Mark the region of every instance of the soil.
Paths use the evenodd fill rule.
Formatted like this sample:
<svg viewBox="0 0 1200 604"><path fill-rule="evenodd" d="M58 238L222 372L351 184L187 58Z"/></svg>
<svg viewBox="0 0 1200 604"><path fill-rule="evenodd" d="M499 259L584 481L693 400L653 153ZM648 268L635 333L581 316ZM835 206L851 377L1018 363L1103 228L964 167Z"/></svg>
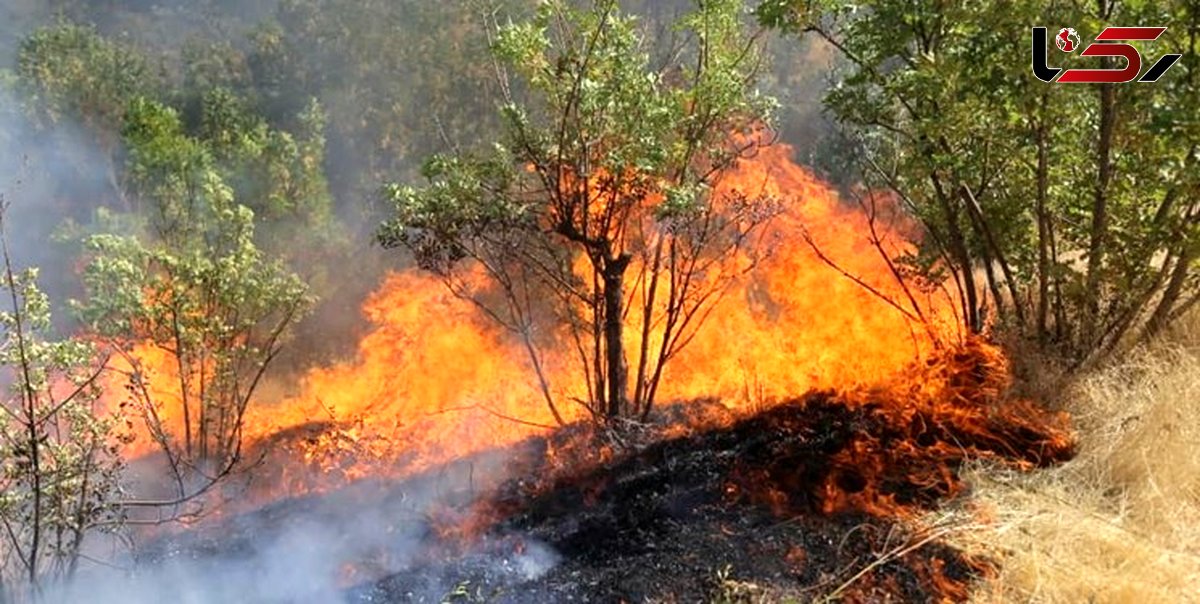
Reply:
<svg viewBox="0 0 1200 604"><path fill-rule="evenodd" d="M213 556L252 551L299 516L332 528L365 510L388 519L388 529L406 542L405 554L372 572L367 561L355 561L366 578L343 592L348 602L744 602L809 601L830 595L847 602L964 602L973 580L989 572L990 561L973 559L918 528L915 518L960 496L966 489L956 472L965 460L985 458L1027 469L1060 462L1074 453L1054 417L1027 406L988 410L965 401L952 405L896 407L883 401L847 402L830 393L813 393L746 419L573 464L587 470L564 472L549 463L547 451L601 452L611 439L576 428L468 459L402 481L361 483L332 494L283 501L226 522L159 543L146 552L147 559Z"/></svg>

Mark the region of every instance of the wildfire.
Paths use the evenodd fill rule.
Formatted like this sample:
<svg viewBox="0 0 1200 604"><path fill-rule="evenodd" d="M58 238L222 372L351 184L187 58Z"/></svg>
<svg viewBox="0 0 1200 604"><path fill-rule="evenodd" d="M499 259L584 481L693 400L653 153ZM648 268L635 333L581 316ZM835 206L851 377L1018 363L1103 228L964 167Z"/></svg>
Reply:
<svg viewBox="0 0 1200 604"><path fill-rule="evenodd" d="M783 201L785 211L769 225L770 255L736 288L724 298L694 342L668 370L668 398L685 399L715 395L728 405L752 405L815 389L843 390L895 381L910 363L934 349L933 337L882 299L825 263L815 250L892 301L905 301L905 293L871 239L871 216L861 208L841 199L835 191L790 159L792 150L783 144L764 148L753 161L743 161L721 181L722 188L753 194L764 192ZM896 220L887 203L880 201L875 227L885 251L894 257L912 251L906 223ZM924 294L919 301L941 341L958 339L947 298Z"/></svg>
<svg viewBox="0 0 1200 604"><path fill-rule="evenodd" d="M909 224L886 199L846 199L790 159L791 148L778 144L737 165L720 179L716 195L769 196L783 209L769 224L762 240L767 247L727 261L753 267L732 281L689 343L667 368L659 390L658 421L641 435L682 459L692 448L708 449L694 459L720 473L719 499L786 516L847 513L890 519L915 515L965 488L956 471L965 459L996 459L1023 468L1068 459L1073 446L1062 418L1019 403L1003 402L1010 374L1000 350L959 333L952 297L938 284L902 284L896 258L914 252ZM371 326L353 359L307 372L296 395L254 402L244 420L245 450L255 454L254 487L238 493L239 508L345 486L376 487L368 478L437 482L436 473L467 471L471 500L424 509L424 522L441 544L470 544L544 494L588 507L609 505L620 496L605 471L626 471L640 459L621 456L621 442L601 440L581 422L559 431L523 342L491 321L472 302L454 294L439 277L414 269L390 274L363 305ZM169 433L180 428L177 370L169 354L146 343L109 387L117 392L134 369L149 378L158 422ZM570 402L588 395L574 358L551 347L543 351L541 369L566 424L589 418L586 407ZM953 573L938 556L913 563L924 584L952 599L963 599L971 575L987 568L953 553ZM508 472L527 478L502 483L482 481L498 494L475 500L475 455L529 440L503 461ZM368 564L348 563L339 572L344 586L387 574ZM154 453L157 441L143 429L126 448L129 455ZM802 548L783 556L799 570L813 565ZM877 587L890 594L903 592L885 572ZM466 274L467 286L487 288L483 273ZM625 329L629 349L638 347L639 329ZM637 440L637 429L602 436ZM626 321L640 322L635 303Z"/></svg>
<svg viewBox="0 0 1200 604"><path fill-rule="evenodd" d="M715 397L734 412L757 410L783 398L811 390L851 390L868 385L906 383L905 370L934 349L937 342L957 339L949 298L939 291L914 293L930 328L918 325L884 298L907 306L910 295L898 283L888 259L911 251L906 224L882 201L878 214L850 202L790 159L792 149L782 144L762 149L755 158L742 161L720 179L717 194L771 195L784 209L766 228L767 255L725 292L694 339L667 368L659 396L661 402ZM280 435L308 433L295 446L295 465L273 496L334 487L365 476L402 475L547 431L556 422L544 403L525 350L514 337L488 321L473 304L452 294L438 278L413 269L388 275L363 308L373 327L360 343L355 359L312 370L304 377L299 395L278 401L256 401L246 417L245 437L249 443L274 443ZM578 369L548 350L545 368L567 422L584 418L585 410L569 401L585 395ZM141 364L162 377L174 375L166 355L146 345L138 354ZM129 446L135 454L152 450L153 442L144 434ZM626 329L627 338L637 339L637 329Z"/></svg>

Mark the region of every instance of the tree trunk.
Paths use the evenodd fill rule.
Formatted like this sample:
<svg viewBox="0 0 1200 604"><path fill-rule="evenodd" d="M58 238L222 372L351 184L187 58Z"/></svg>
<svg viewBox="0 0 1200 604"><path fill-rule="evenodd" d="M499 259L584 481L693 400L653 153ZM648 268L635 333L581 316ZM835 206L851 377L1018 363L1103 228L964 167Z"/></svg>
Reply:
<svg viewBox="0 0 1200 604"><path fill-rule="evenodd" d="M1108 209L1108 190L1112 177L1112 148L1116 115L1116 89L1113 83L1100 83L1099 88L1099 137L1096 150L1097 170L1097 180L1094 195L1085 287L1085 305L1087 318L1081 336L1097 333L1100 327L1095 324L1099 315L1101 275L1106 247L1109 222ZM1102 19L1107 15L1110 5L1104 0L1097 4ZM1107 57L1102 60L1103 68L1110 68L1113 61ZM1084 346L1089 349L1093 344L1089 342Z"/></svg>
<svg viewBox="0 0 1200 604"><path fill-rule="evenodd" d="M618 417L625 405L627 382L627 370L623 344L623 328L624 300L623 283L625 272L632 258L627 254L623 254L618 257L606 260L603 269L605 313L604 336L606 352L607 382L607 418L612 419Z"/></svg>
<svg viewBox="0 0 1200 604"><path fill-rule="evenodd" d="M647 382L647 368L649 360L650 339L652 320L654 316L654 304L656 300L664 246L664 238L660 238L655 245L654 258L650 266L647 287L642 310L640 348L637 352L637 370L635 378L633 404L635 413L645 418L648 414L653 397L653 382ZM665 348L668 343L669 333L664 333L661 346ZM655 374L661 369L661 363L656 363Z"/></svg>
<svg viewBox="0 0 1200 604"><path fill-rule="evenodd" d="M930 179L933 185L939 202L945 215L951 256L957 264L962 276L964 293L966 297L966 314L963 318L970 334L979 334L982 330L983 324L978 297L978 290L976 285L971 256L959 223L960 215L957 205L943 186L941 179L936 172L930 172Z"/></svg>
<svg viewBox="0 0 1200 604"><path fill-rule="evenodd" d="M1040 118L1036 133L1037 151L1037 175L1036 208L1038 231L1038 260L1037 336L1040 342L1046 343L1048 336L1048 325L1050 286L1050 216L1048 206L1049 170L1048 134L1045 113ZM1048 111L1048 92L1042 97L1042 112Z"/></svg>
<svg viewBox="0 0 1200 604"><path fill-rule="evenodd" d="M1141 339L1148 340L1160 334L1169 323L1188 277L1191 265L1196 256L1195 246L1187 246L1182 252L1173 271L1167 286L1158 304L1147 323Z"/></svg>
<svg viewBox="0 0 1200 604"><path fill-rule="evenodd" d="M992 230L974 193L969 187L964 185L961 189L968 214L977 224L977 233L983 240L985 250L990 249L991 253L985 254L985 260L988 264L988 276L996 299L997 313L1002 314L1002 299L994 272L990 265L994 261L999 267L1004 277L1011 298L1019 330L1024 333L1026 320L1024 310L1020 298L1020 289L1010 265Z"/></svg>

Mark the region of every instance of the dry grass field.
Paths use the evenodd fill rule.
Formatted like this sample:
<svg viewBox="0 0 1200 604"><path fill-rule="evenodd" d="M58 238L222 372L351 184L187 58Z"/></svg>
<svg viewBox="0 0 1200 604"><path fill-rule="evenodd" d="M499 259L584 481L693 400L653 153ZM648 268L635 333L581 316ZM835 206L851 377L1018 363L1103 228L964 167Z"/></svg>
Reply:
<svg viewBox="0 0 1200 604"><path fill-rule="evenodd" d="M1079 436L1079 455L1070 463L1048 470L1021 475L984 467L972 468L974 496L957 514L961 530L951 531L957 544L971 551L992 557L1002 564L997 576L981 584L975 602L1113 603L1200 602L1200 313L1193 313L1173 333L1148 347L1082 377L1061 392L1061 404L1072 413Z"/></svg>

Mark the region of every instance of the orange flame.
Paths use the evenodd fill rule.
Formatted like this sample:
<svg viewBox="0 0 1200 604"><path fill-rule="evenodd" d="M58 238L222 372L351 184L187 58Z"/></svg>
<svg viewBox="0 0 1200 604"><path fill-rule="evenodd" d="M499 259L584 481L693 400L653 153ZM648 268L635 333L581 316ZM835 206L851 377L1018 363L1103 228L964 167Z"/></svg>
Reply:
<svg viewBox="0 0 1200 604"><path fill-rule="evenodd" d="M786 211L769 226L770 256L723 297L695 338L667 368L660 401L718 397L729 407L746 409L810 389L841 389L894 380L914 361L934 349L933 338L877 296L830 268L801 235L804 228L824 255L889 298L901 302L905 295L883 257L870 241L869 215L839 199L836 192L790 160L791 149L779 144L738 165L721 180L719 192L767 193L782 201ZM247 438L260 439L316 420L352 425L355 436L379 442L354 476L380 472L376 464L409 472L524 438L554 423L537 390L537 382L523 349L470 305L449 292L438 279L413 270L389 275L364 306L374 329L361 341L356 359L311 371L304 381L302 395L273 404L256 404L247 420ZM942 337L955 337L953 316L945 299L927 295L919 301ZM566 362L549 363L550 381L568 396L583 390ZM910 251L899 226L876 223L876 229L892 254ZM583 418L583 410L567 404L568 420Z"/></svg>
<svg viewBox="0 0 1200 604"><path fill-rule="evenodd" d="M836 192L790 159L792 149L776 144L724 174L716 193L769 194L782 202L785 211L768 226L769 256L732 286L715 307L693 341L667 366L658 401L716 397L733 410L750 411L779 398L815 389L844 389L903 380L905 368L934 349L936 341L957 338L952 306L944 294L916 294L920 310L929 319L930 331L916 324L883 300L883 296L908 309L907 295L894 276L894 269L871 241L872 225L889 256L911 252L905 225L885 202L876 217L840 198ZM299 395L277 401L255 401L246 418L245 439L267 444L279 434L322 423L324 433L306 440L298 463L311 477L285 479L280 495L327 488L368 475L408 473L543 432L554 421L541 396L526 352L512 337L485 319L470 302L455 297L438 278L413 270L389 274L363 307L373 329L360 341L356 358L308 372ZM582 419L586 412L568 399L585 391L572 364L551 356L546 367L567 421ZM143 363L171 376L168 359L145 346ZM872 293L831 267L829 260L876 291ZM132 450L144 452L149 439L139 437ZM636 339L636 328L625 331Z"/></svg>

